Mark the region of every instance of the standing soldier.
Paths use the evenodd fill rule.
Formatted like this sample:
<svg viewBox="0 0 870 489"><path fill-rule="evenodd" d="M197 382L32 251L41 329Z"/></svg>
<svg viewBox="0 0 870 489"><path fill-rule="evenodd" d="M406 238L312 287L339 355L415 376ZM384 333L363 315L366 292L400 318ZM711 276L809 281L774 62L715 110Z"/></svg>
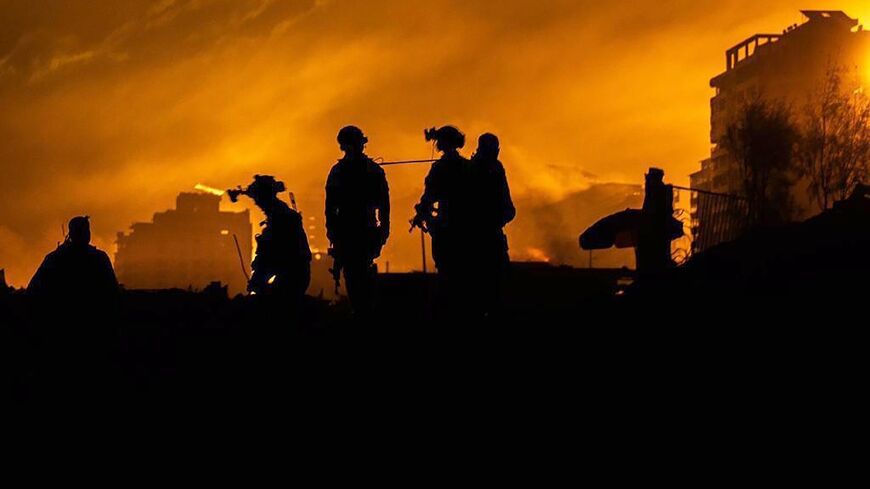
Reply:
<svg viewBox="0 0 870 489"><path fill-rule="evenodd" d="M500 147L498 137L488 132L479 137L477 150L471 159L476 179L475 184L477 197L474 207L478 214L477 219L479 225L474 228L473 233L475 237L472 241L475 247L479 249L481 262L478 268L480 289L485 296L482 314L493 315L498 308L500 300L501 283L509 264L508 241L503 229L517 215L512 201L504 167L499 160Z"/></svg>
<svg viewBox="0 0 870 489"><path fill-rule="evenodd" d="M663 183L664 171L658 168L650 168L645 177L645 194L643 204L643 217L638 234L638 242L635 250L636 256L636 268L639 273L647 276L659 274L674 266L671 256L671 241L682 235L682 224L673 217L673 186Z"/></svg>
<svg viewBox="0 0 870 489"><path fill-rule="evenodd" d="M339 271L343 270L348 297L355 314L365 317L374 310L377 267L373 261L378 257L389 236L390 228L390 206L388 186L384 170L363 152L368 140L357 126L346 126L338 132L337 141L345 156L331 168L326 185L326 220L327 236L331 244L334 263L333 271L337 278Z"/></svg>
<svg viewBox="0 0 870 489"><path fill-rule="evenodd" d="M448 309L455 314L467 308L473 294L468 278L469 268L475 266L466 252L471 229L474 224L471 210L473 173L470 162L459 153L465 142L465 136L455 126L445 126L438 129L429 129L423 132L427 141L435 140L437 148L442 154L440 159L433 163L425 180L425 188L419 203L415 206L416 214L412 221L412 226L420 228L432 236L432 253L438 273L442 296L447 302Z"/></svg>
<svg viewBox="0 0 870 489"><path fill-rule="evenodd" d="M273 176L255 175L254 180L246 189L229 190L228 194L234 203L240 194L250 197L266 216L261 233L256 238L256 255L252 265L252 274L248 287L249 291L257 294L291 299L295 305L299 304L310 282L310 268L311 254L301 215L278 198L277 194L285 190L284 182L276 181Z"/></svg>

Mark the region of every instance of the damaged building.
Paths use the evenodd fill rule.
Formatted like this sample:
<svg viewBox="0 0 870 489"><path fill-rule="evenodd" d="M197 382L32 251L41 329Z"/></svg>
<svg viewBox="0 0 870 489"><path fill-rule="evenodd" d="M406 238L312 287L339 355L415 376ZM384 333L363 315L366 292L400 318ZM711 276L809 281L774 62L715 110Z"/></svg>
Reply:
<svg viewBox="0 0 870 489"><path fill-rule="evenodd" d="M249 211L227 212L220 210L221 196L207 193L181 193L176 200L176 208L154 214L152 222L134 223L128 233L117 233L117 249L114 263L119 282L129 289L203 288L212 282L218 281L228 286L231 294L245 292L247 283L245 274L249 274L252 251L252 229Z"/></svg>
<svg viewBox="0 0 870 489"><path fill-rule="evenodd" d="M755 97L784 103L795 111L805 106L814 92L818 91L832 69L844 70L846 77L866 84L868 64L870 60L870 33L842 11L804 10L805 23L788 27L780 33L755 34L726 51L725 71L709 81L716 94L710 101L711 117L710 139L712 146L711 155L701 163L701 169L690 176L692 188L738 196L742 187L737 163L721 145L728 127L745 103ZM720 242L734 239L740 231L740 203L733 199L707 194L694 194L691 203L695 251L700 251ZM798 181L792 191L800 219L813 214L805 182Z"/></svg>

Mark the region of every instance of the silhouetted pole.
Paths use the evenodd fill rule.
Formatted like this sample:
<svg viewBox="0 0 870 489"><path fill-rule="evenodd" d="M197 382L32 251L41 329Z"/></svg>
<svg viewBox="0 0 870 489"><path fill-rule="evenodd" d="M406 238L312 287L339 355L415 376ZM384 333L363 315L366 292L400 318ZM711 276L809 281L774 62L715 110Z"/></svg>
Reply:
<svg viewBox="0 0 870 489"><path fill-rule="evenodd" d="M589 261L588 268L591 269L593 268L593 251L591 250L589 250Z"/></svg>
<svg viewBox="0 0 870 489"><path fill-rule="evenodd" d="M250 278L248 274L247 269L245 265L241 249L236 235L234 232L233 238L239 259L240 264L244 277L245 275L246 283L250 281Z"/></svg>
<svg viewBox="0 0 870 489"><path fill-rule="evenodd" d="M422 228L420 229L421 237L421 243L422 261L422 265L423 273L426 274L427 272L426 248L425 239L425 234Z"/></svg>
<svg viewBox="0 0 870 489"><path fill-rule="evenodd" d="M381 162L377 164L380 166L402 165L405 164L413 164L432 163L438 160L434 159L424 159L420 160L409 160L391 161Z"/></svg>

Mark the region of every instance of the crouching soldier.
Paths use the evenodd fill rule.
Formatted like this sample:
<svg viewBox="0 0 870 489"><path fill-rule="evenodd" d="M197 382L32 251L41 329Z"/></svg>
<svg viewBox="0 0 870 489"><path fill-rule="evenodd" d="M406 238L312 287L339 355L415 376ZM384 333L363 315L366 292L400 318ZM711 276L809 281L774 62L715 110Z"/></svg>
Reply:
<svg viewBox="0 0 870 489"><path fill-rule="evenodd" d="M252 265L252 274L247 289L254 294L284 297L298 304L310 284L310 268L311 254L301 215L280 199L277 194L285 190L284 184L271 176L263 175L255 175L254 180L247 188L228 191L230 197L234 202L240 194L252 198L257 206L265 213L266 220L261 223L262 229L256 240L256 253Z"/></svg>

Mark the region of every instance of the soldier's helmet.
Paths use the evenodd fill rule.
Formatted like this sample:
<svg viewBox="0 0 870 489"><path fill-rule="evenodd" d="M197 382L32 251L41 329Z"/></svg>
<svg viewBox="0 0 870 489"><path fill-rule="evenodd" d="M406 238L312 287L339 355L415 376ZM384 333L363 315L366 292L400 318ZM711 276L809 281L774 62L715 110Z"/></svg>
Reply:
<svg viewBox="0 0 870 489"><path fill-rule="evenodd" d="M271 197L285 190L285 186L283 182L276 180L272 175L255 175L254 180L247 188L245 193L253 198L266 198Z"/></svg>
<svg viewBox="0 0 870 489"><path fill-rule="evenodd" d="M449 125L438 128L433 128L424 130L424 134L426 141L435 140L439 148L443 150L452 149L459 149L465 146L465 136L459 129L454 126Z"/></svg>
<svg viewBox="0 0 870 489"><path fill-rule="evenodd" d="M342 147L358 147L365 144L369 141L361 129L356 126L351 125L343 127L338 133L337 138L338 144Z"/></svg>
<svg viewBox="0 0 870 489"><path fill-rule="evenodd" d="M68 228L69 229L67 238L70 243L77 244L90 244L91 234L89 220L89 216L76 216L69 221Z"/></svg>
<svg viewBox="0 0 870 489"><path fill-rule="evenodd" d="M479 154L489 156L498 154L500 145L498 137L491 133L483 133L478 140L478 148L477 150Z"/></svg>

